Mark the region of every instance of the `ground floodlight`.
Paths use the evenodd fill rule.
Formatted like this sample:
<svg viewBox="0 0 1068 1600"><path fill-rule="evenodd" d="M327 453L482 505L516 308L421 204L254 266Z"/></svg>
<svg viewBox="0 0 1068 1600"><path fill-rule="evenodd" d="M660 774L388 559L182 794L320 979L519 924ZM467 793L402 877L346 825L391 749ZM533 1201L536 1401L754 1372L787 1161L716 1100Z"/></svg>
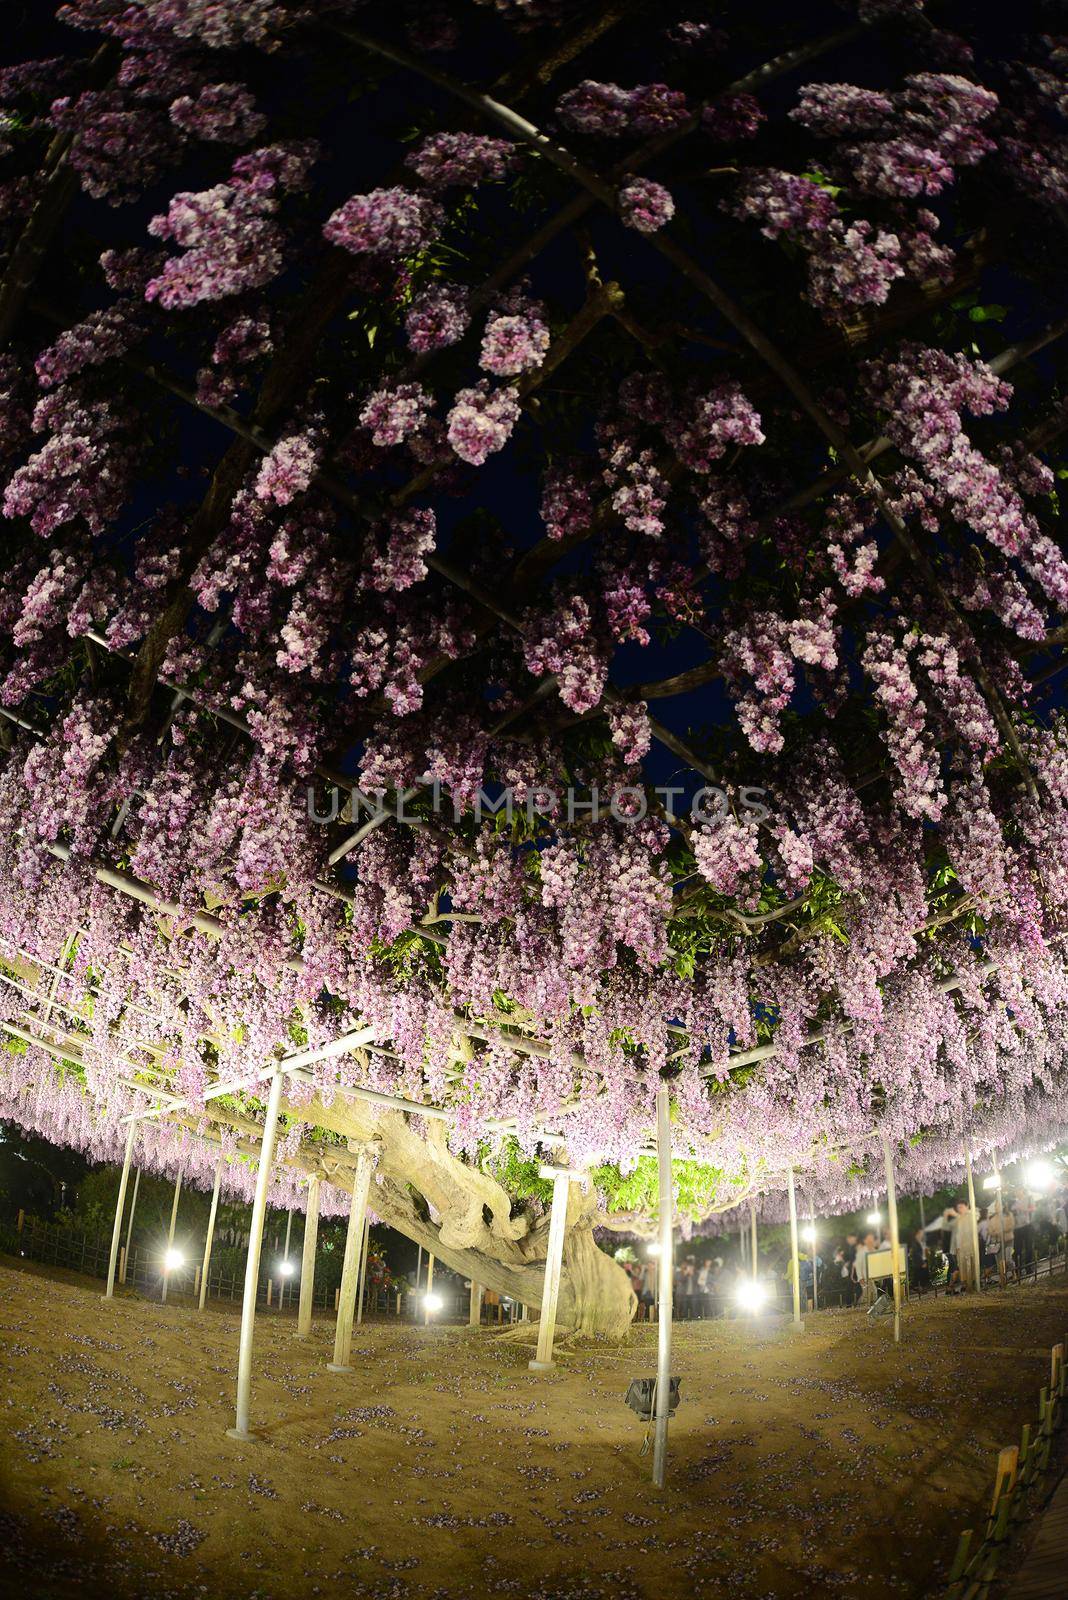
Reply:
<svg viewBox="0 0 1068 1600"><path fill-rule="evenodd" d="M287 1259L280 1262L277 1269L278 1272L281 1277L289 1277L294 1274L295 1268L292 1262Z"/></svg>
<svg viewBox="0 0 1068 1600"><path fill-rule="evenodd" d="M983 1189L989 1191L1001 1189L1001 1179L999 1174L991 1174L983 1179L982 1185Z"/></svg>
<svg viewBox="0 0 1068 1600"><path fill-rule="evenodd" d="M816 1230L814 1226L808 1225L801 1230L803 1240L808 1244L815 1244L817 1236Z"/></svg>
<svg viewBox="0 0 1068 1600"><path fill-rule="evenodd" d="M184 1265L185 1259L181 1250L172 1247L167 1250L164 1257L164 1268L167 1272L178 1270Z"/></svg>
<svg viewBox="0 0 1068 1600"><path fill-rule="evenodd" d="M753 1279L747 1279L739 1284L735 1290L735 1300L740 1309L751 1314L759 1312L766 1304L768 1297L768 1288L763 1282Z"/></svg>
<svg viewBox="0 0 1068 1600"><path fill-rule="evenodd" d="M651 1421L655 1414L655 1401L656 1381L655 1377L632 1379L625 1396L625 1402L642 1420ZM669 1415L674 1415L679 1402L680 1378L676 1376L669 1379Z"/></svg>
<svg viewBox="0 0 1068 1600"><path fill-rule="evenodd" d="M443 1299L439 1294L431 1292L423 1296L423 1303L425 1310L429 1313L434 1313L443 1309L444 1303Z"/></svg>
<svg viewBox="0 0 1068 1600"><path fill-rule="evenodd" d="M1054 1171L1050 1163L1044 1160L1036 1160L1028 1165L1024 1173L1024 1181L1028 1188L1041 1191L1049 1188L1054 1181L1055 1176Z"/></svg>

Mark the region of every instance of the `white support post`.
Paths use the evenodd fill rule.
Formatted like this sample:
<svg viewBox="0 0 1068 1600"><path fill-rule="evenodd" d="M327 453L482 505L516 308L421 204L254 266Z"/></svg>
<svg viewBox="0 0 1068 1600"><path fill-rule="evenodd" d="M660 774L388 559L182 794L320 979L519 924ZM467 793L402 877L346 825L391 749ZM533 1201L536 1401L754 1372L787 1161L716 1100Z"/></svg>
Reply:
<svg viewBox="0 0 1068 1600"><path fill-rule="evenodd" d="M435 1258L432 1254L428 1254L426 1293L424 1297L424 1326L429 1326L431 1319L430 1299L433 1293L433 1286Z"/></svg>
<svg viewBox="0 0 1068 1600"><path fill-rule="evenodd" d="M971 1153L966 1151L966 1174L973 1250L975 1279L974 1287L977 1293L981 1289L982 1263L973 1177Z"/></svg>
<svg viewBox="0 0 1068 1600"><path fill-rule="evenodd" d="M106 1288L103 1298L108 1299L113 1297L116 1271L118 1259L122 1220L136 1128L136 1123L129 1127L119 1185L115 1216L109 1258Z"/></svg>
<svg viewBox="0 0 1068 1600"><path fill-rule="evenodd" d="M812 1247L813 1283L812 1305L813 1313L818 1311L818 1238L816 1232L814 1207L810 1207L810 1223L812 1238Z"/></svg>
<svg viewBox="0 0 1068 1600"><path fill-rule="evenodd" d="M120 1283L125 1284L128 1264L131 1258L131 1248L132 1230L139 1189L140 1167L134 1173L135 1180L127 1224L126 1241L121 1257L119 1276Z"/></svg>
<svg viewBox="0 0 1068 1600"><path fill-rule="evenodd" d="M793 1287L793 1326L799 1330L803 1328L801 1312L800 1267L797 1213L793 1166L787 1168L791 1256Z"/></svg>
<svg viewBox="0 0 1068 1600"><path fill-rule="evenodd" d="M291 1206L287 1211L287 1223L282 1260L288 1266L293 1213ZM280 1274L282 1281L279 1292L279 1310L283 1309L286 1297L286 1290L289 1283L289 1276L285 1271Z"/></svg>
<svg viewBox="0 0 1068 1600"><path fill-rule="evenodd" d="M351 1371L351 1343L361 1252L372 1163L370 1150L363 1146L358 1152L344 1254L336 1324L333 1360L328 1365L328 1370L335 1372Z"/></svg>
<svg viewBox="0 0 1068 1600"><path fill-rule="evenodd" d="M355 1318L356 1324L362 1324L366 1282L367 1263L369 1244L369 1218L365 1217L363 1238L361 1249L360 1267Z"/></svg>
<svg viewBox="0 0 1068 1600"><path fill-rule="evenodd" d="M422 1257L423 1253L421 1244L417 1248L417 1265L416 1269L414 1289L417 1295L419 1290L421 1281Z"/></svg>
<svg viewBox="0 0 1068 1600"><path fill-rule="evenodd" d="M481 1320L482 1287L472 1278L470 1289L469 1326L480 1326Z"/></svg>
<svg viewBox="0 0 1068 1600"><path fill-rule="evenodd" d="M276 1070L271 1080L260 1152L260 1157L251 1215L240 1332L235 1426L227 1431L228 1437L246 1441L250 1436L249 1426L253 1338L263 1232L276 1140L278 1119L284 1075Z"/></svg>
<svg viewBox="0 0 1068 1600"><path fill-rule="evenodd" d="M1006 1284L1007 1268L1005 1257L1004 1208L1004 1194L999 1167L996 1157L992 1152L993 1173L997 1181L995 1192L999 1221L1000 1248L998 1257L999 1279L1000 1288L1004 1288Z"/></svg>
<svg viewBox="0 0 1068 1600"><path fill-rule="evenodd" d="M312 1321L315 1265L319 1214L320 1178L314 1175L309 1182L302 1253L301 1274L298 1310L297 1336L304 1339L310 1334Z"/></svg>
<svg viewBox="0 0 1068 1600"><path fill-rule="evenodd" d="M659 1251L657 1259L658 1331L657 1379L655 1393L653 1481L662 1490L665 1486L670 1399L673 1296L673 1196L669 1091L665 1084L657 1090L657 1146L659 1189Z"/></svg>
<svg viewBox="0 0 1068 1600"><path fill-rule="evenodd" d="M553 1347L569 1196L570 1178L565 1172L555 1171L553 1175L553 1191L549 1234L536 1358L528 1362L529 1370L537 1372L552 1370L553 1365Z"/></svg>
<svg viewBox="0 0 1068 1600"><path fill-rule="evenodd" d="M176 1179L162 1278L161 1302L165 1303L167 1299L169 1275L170 1270L167 1264L167 1258L173 1248L178 1207L182 1183L182 1171L180 1170Z"/></svg>
<svg viewBox="0 0 1068 1600"><path fill-rule="evenodd" d="M199 1311L204 1312L207 1293L208 1276L219 1198L224 1157L220 1156L216 1171L210 1208L202 1262L200 1272L199 1297Z"/></svg>
<svg viewBox="0 0 1068 1600"><path fill-rule="evenodd" d="M758 1245L757 1224L755 1200L750 1200L750 1229L751 1273L754 1280L758 1279Z"/></svg>
<svg viewBox="0 0 1068 1600"><path fill-rule="evenodd" d="M894 1343L900 1343L901 1319L901 1258L895 1178L891 1146L885 1134L879 1133L883 1151L887 1191L888 1213L890 1232L894 1310Z"/></svg>

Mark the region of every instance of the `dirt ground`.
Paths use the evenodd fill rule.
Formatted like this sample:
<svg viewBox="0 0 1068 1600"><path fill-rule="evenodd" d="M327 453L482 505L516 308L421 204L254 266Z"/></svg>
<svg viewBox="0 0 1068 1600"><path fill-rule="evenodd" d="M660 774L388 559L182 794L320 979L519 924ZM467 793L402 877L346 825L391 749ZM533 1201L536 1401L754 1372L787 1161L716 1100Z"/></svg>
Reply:
<svg viewBox="0 0 1068 1600"><path fill-rule="evenodd" d="M323 1316L306 1343L296 1340L290 1314L258 1317L253 1382L254 1443L230 1441L239 1320L236 1311L100 1297L100 1284L0 1259L0 1593L23 1596L222 1597L274 1600L333 1594L409 1600L492 1594L543 1600L681 1596L935 1595L962 1527L985 1512L998 1446L1017 1441L1048 1372L1049 1347L1068 1332L1068 1282L908 1307L898 1350L888 1326L845 1311L820 1314L803 1333L758 1335L745 1322L677 1325L673 1368L681 1377L681 1404L672 1425L667 1493L653 1489L641 1421L622 1404L629 1378L655 1371L655 1328L634 1329L625 1347L593 1345L561 1354L557 1371L537 1377L526 1370L533 1346L492 1331L373 1323L354 1331L352 1374L331 1374L332 1322Z"/></svg>

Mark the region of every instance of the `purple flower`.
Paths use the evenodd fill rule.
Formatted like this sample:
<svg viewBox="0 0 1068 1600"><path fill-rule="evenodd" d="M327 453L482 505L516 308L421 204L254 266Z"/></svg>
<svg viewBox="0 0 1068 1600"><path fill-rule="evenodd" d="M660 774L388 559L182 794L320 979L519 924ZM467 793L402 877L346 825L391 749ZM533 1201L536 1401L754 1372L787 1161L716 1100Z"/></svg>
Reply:
<svg viewBox="0 0 1068 1600"><path fill-rule="evenodd" d="M510 437L520 413L518 397L510 386L493 389L483 380L478 386L459 391L447 419L448 440L457 456L473 465L481 465L492 454L502 449Z"/></svg>
<svg viewBox="0 0 1068 1600"><path fill-rule="evenodd" d="M661 185L648 179L634 178L621 186L618 196L620 215L626 225L645 233L655 233L671 219L675 211L674 201L669 191Z"/></svg>
<svg viewBox="0 0 1068 1600"><path fill-rule="evenodd" d="M518 148L507 140L465 133L438 133L427 137L405 158L405 162L433 191L452 186L477 186L480 182L502 182L518 156Z"/></svg>
<svg viewBox="0 0 1068 1600"><path fill-rule="evenodd" d="M353 196L331 215L323 229L324 237L354 254L371 254L397 259L414 254L434 239L443 225L444 217L440 207L428 198L401 187L393 187Z"/></svg>
<svg viewBox="0 0 1068 1600"><path fill-rule="evenodd" d="M405 327L410 348L417 353L426 353L455 344L463 335L471 321L467 306L468 292L464 286L450 283L431 284L415 296L405 315Z"/></svg>

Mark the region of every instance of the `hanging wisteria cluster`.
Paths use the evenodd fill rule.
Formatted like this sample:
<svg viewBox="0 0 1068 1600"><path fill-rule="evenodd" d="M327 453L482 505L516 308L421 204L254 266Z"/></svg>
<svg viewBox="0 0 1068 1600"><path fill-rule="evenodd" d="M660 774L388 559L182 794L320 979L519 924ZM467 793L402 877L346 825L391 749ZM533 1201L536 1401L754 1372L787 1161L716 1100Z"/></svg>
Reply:
<svg viewBox="0 0 1068 1600"><path fill-rule="evenodd" d="M1009 1150L1068 1122L1068 725L1058 708L1068 564L1057 535L1064 218L1068 203L1067 42L1025 4L987 35L974 7L907 0L762 11L727 1L712 26L683 10L478 0L444 11L337 0L72 0L58 6L42 58L0 70L0 481L7 573L0 608L0 1012L13 1052L0 1070L0 1114L106 1159L121 1156L124 1114L170 1092L184 1116L146 1125L142 1159L210 1181L218 1147L197 1142L213 1080L247 1078L244 1094L211 1103L225 1143L262 1120L264 1063L362 1027L374 1038L291 1085L282 1204L340 1083L448 1108L453 1152L472 1164L563 1142L572 1165L599 1169L604 1204L648 1146L657 1083L671 1081L679 1152L707 1164L718 1208L798 1167L826 1202L862 1182L883 1129L917 1183L952 1173L967 1147Z"/></svg>

